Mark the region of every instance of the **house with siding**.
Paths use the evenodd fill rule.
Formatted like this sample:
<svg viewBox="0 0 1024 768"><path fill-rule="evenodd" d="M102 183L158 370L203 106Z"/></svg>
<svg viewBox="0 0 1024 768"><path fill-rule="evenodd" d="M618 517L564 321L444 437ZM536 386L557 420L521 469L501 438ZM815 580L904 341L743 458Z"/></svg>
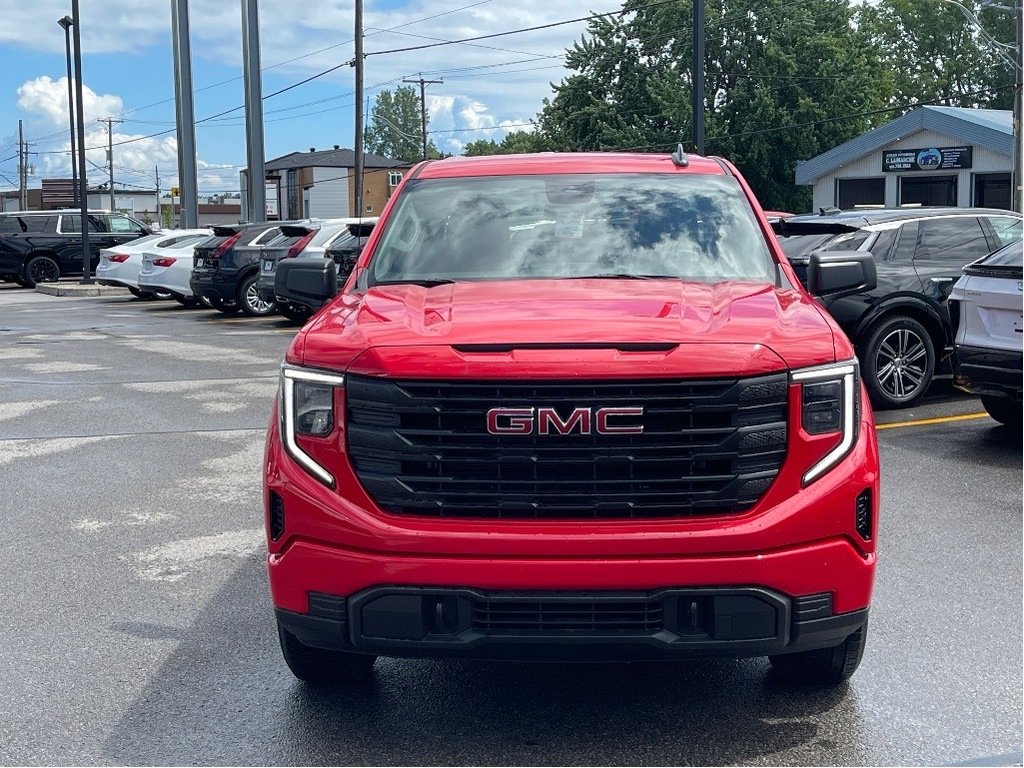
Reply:
<svg viewBox="0 0 1024 768"><path fill-rule="evenodd" d="M265 165L267 192L267 218L273 220L344 217L360 215L355 211L354 188L355 152L335 145L332 149L319 151L313 148L306 152L295 152L267 161ZM412 166L402 161L371 154L364 154L363 211L361 215L370 216L378 215L405 173ZM245 208L247 183L247 174L245 170L240 173L243 205L242 216L249 220L248 212Z"/></svg>
<svg viewBox="0 0 1024 768"><path fill-rule="evenodd" d="M1013 128L1011 111L933 106L920 106L898 118L798 165L795 172L795 184L813 186L813 205L815 209L835 206L845 210L860 207L945 206L1011 208Z"/></svg>

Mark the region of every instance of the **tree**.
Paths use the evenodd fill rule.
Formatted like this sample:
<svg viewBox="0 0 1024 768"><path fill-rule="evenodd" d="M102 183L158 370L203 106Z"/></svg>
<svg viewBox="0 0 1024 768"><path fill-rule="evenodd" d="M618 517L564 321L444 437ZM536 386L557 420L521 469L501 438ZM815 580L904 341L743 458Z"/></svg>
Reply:
<svg viewBox="0 0 1024 768"><path fill-rule="evenodd" d="M506 135L503 140L499 143L489 139L481 139L470 142L465 146L463 152L463 156L474 156L508 154L522 154L543 151L549 148L544 138L535 132L517 131Z"/></svg>
<svg viewBox="0 0 1024 768"><path fill-rule="evenodd" d="M765 207L805 211L810 205L810 190L794 187L794 166L861 133L886 118L860 114L886 106L892 88L867 32L857 27L847 0L706 0L705 123L707 152L731 158L741 169ZM622 16L591 20L587 34L566 53L566 67L575 72L555 87L555 96L545 103L538 120L540 133L553 149L667 151L680 141L689 146L692 129L691 0L652 5L646 0L625 0Z"/></svg>
<svg viewBox="0 0 1024 768"><path fill-rule="evenodd" d="M420 99L415 88L399 86L394 91L384 90L377 95L370 116L371 124L367 127L364 138L367 152L412 163L422 160L422 141ZM436 158L441 156L433 142L428 140L428 157ZM429 112L426 119L429 126Z"/></svg>
<svg viewBox="0 0 1024 768"><path fill-rule="evenodd" d="M976 27L956 6L937 0L882 0L875 5L864 5L859 9L858 18L865 31L872 36L887 70L891 72L894 104L900 105L922 101L953 106L1011 108L1013 75L1012 65L997 56L994 46L983 38ZM1006 44L1013 40L1012 15L999 16L998 10L988 9L980 13L980 20L987 31ZM977 14L980 7L972 0L958 0L971 12Z"/></svg>
<svg viewBox="0 0 1024 768"><path fill-rule="evenodd" d="M487 139L479 139L466 144L463 150L463 155L467 157L495 155L500 153L500 146L497 142Z"/></svg>

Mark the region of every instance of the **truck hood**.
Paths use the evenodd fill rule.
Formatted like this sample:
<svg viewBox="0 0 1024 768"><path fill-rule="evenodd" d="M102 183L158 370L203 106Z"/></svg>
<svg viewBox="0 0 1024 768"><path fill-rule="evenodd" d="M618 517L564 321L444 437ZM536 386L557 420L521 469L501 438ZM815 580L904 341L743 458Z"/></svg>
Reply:
<svg viewBox="0 0 1024 768"><path fill-rule="evenodd" d="M835 361L834 328L811 298L799 291L758 283L727 282L707 284L669 280L564 279L464 282L428 287L406 284L375 287L363 293L346 293L317 316L299 337L288 356L293 362L335 370L411 376L440 375L438 355L445 358L445 374L486 377L496 358L528 365L545 359L547 368L577 364L603 366L632 357L634 364L646 360L663 376L679 373L693 375L749 374ZM532 373L544 375L534 364Z"/></svg>

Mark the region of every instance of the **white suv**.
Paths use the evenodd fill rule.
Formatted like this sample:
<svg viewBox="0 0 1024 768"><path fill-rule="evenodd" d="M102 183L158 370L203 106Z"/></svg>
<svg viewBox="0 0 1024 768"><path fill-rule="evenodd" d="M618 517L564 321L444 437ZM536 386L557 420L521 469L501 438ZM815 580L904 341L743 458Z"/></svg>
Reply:
<svg viewBox="0 0 1024 768"><path fill-rule="evenodd" d="M950 314L955 331L955 385L959 388L979 395L987 412L999 422L1020 429L1022 424L1022 342L1024 338L1024 312L1022 308L1022 282L1024 278L1022 267L1022 241L1017 240L966 266L962 276L954 286L949 299Z"/></svg>

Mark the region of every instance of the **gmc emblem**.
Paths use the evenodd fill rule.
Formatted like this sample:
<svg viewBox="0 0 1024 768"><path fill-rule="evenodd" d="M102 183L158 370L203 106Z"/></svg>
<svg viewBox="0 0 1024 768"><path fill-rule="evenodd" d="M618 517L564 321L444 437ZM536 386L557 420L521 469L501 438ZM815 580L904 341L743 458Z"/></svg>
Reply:
<svg viewBox="0 0 1024 768"><path fill-rule="evenodd" d="M497 435L507 434L528 435L535 431L540 435L557 434L561 435L578 434L634 435L643 434L643 424L622 423L622 418L643 416L644 407L637 407L574 408L564 420L554 408L548 407L490 408L487 413L487 429L490 434Z"/></svg>

